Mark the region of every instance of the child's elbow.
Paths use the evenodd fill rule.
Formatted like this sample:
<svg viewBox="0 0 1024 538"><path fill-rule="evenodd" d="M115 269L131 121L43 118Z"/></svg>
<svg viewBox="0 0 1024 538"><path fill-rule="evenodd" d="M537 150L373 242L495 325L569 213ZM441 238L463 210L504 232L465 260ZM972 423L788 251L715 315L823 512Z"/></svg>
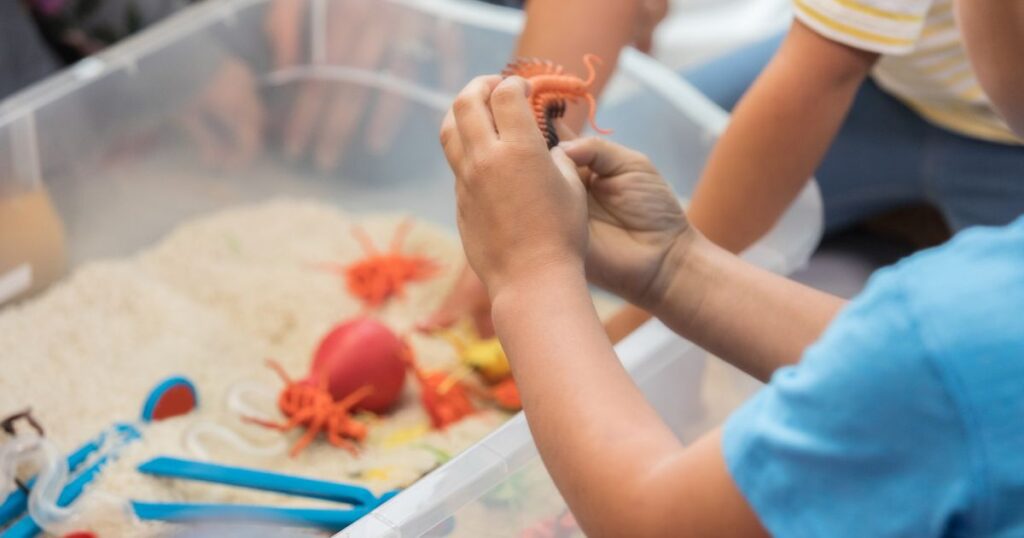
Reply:
<svg viewBox="0 0 1024 538"><path fill-rule="evenodd" d="M581 518L579 522L586 536L597 537L663 538L669 536L676 538L702 538L701 534L694 531L696 527L693 514L687 514L690 504L674 495L655 495L656 487L641 492L633 493L622 491L620 501L629 499L629 502L620 502L619 508L601 511L590 518Z"/></svg>
<svg viewBox="0 0 1024 538"><path fill-rule="evenodd" d="M1024 92L1019 90L1024 86L1024 74L1015 74L1005 73L1006 76L980 76L982 85L993 107L1001 116L1016 136L1024 139Z"/></svg>
<svg viewBox="0 0 1024 538"><path fill-rule="evenodd" d="M1012 117L1007 120L1010 128L1017 137L1024 140L1024 109L1020 110L1017 110Z"/></svg>
<svg viewBox="0 0 1024 538"><path fill-rule="evenodd" d="M1008 98L994 104L1014 134L1024 141L1024 95L1017 91L1016 94L1007 96Z"/></svg>
<svg viewBox="0 0 1024 538"><path fill-rule="evenodd" d="M692 534L684 532L678 528L668 528L664 521L660 521L655 514L638 507L632 507L612 512L600 522L591 522L596 524L587 525L581 521L581 525L587 536L594 538L606 537L611 538L627 536L631 538L662 538L668 536L675 538L689 538Z"/></svg>

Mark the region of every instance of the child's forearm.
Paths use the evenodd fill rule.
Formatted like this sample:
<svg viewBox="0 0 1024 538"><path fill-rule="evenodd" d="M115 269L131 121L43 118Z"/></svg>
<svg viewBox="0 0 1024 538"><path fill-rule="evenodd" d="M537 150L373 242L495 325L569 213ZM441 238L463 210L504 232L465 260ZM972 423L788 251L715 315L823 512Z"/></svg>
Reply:
<svg viewBox="0 0 1024 538"><path fill-rule="evenodd" d="M639 2L634 0L532 0L526 6L527 22L517 46L516 56L545 58L564 66L568 71L583 76L586 72L582 59L585 54L595 54L604 60L590 89L598 97L614 71L622 48L631 43L639 12ZM565 118L566 125L573 131L580 132L586 119L586 107L574 106L569 109Z"/></svg>
<svg viewBox="0 0 1024 538"><path fill-rule="evenodd" d="M1024 137L1024 65L1021 59L1021 53L1024 49L1024 0L961 0L956 3L958 21L972 66L983 88L995 107L1018 136Z"/></svg>
<svg viewBox="0 0 1024 538"><path fill-rule="evenodd" d="M672 276L665 293L657 304L649 305L652 312L667 325L690 340L762 381L767 381L777 368L799 361L805 348L818 339L826 327L846 302L842 299L800 284L750 264L697 235L674 248L665 263Z"/></svg>
<svg viewBox="0 0 1024 538"><path fill-rule="evenodd" d="M530 281L495 292L493 307L494 326L510 359L532 432L547 467L584 529L604 535L644 535L641 524L634 520L645 512L639 500L648 496L648 471L683 448L646 401L616 357L594 309L582 269L538 271Z"/></svg>
<svg viewBox="0 0 1024 538"><path fill-rule="evenodd" d="M877 56L833 42L796 22L777 54L735 110L730 124L715 148L693 197L689 212L690 219L709 239L733 252L742 251L769 230L811 177L838 130L858 89Z"/></svg>

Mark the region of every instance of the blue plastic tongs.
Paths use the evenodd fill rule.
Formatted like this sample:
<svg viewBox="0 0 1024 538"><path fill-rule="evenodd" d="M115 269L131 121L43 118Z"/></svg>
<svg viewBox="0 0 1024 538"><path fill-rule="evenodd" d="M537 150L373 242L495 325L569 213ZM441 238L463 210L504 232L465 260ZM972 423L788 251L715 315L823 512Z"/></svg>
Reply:
<svg viewBox="0 0 1024 538"><path fill-rule="evenodd" d="M117 423L110 429L102 433L96 438L87 442L66 458L70 478L56 500L57 507L67 507L78 499L89 484L109 462L117 458L122 447L141 438L141 424ZM197 392L193 383L185 377L173 376L163 380L149 392L141 414L142 423L150 423L190 412L198 403ZM38 523L26 512L31 488L35 486L36 478L32 478L20 489L14 491L0 502L0 538L33 538L41 532Z"/></svg>
<svg viewBox="0 0 1024 538"><path fill-rule="evenodd" d="M101 452L108 435L117 436L123 443L140 439L139 431L132 425L120 422L111 430L88 442L66 458L71 478L62 491L57 501L57 506L64 507L70 505L78 498L86 487L112 458L116 457L116 450L112 452ZM15 490L0 505L0 528L9 523L8 527L0 531L0 538L30 538L36 536L41 530L37 523L25 512L28 504L28 493L21 490ZM33 478L26 485L30 490L37 479Z"/></svg>
<svg viewBox="0 0 1024 538"><path fill-rule="evenodd" d="M256 505L197 503L132 502L134 512L140 519L176 522L263 522L291 526L310 527L338 532L364 516L398 492L392 491L378 497L366 488L348 484L305 478L270 472L168 457L157 457L139 466L138 471L148 475L206 482L332 501L351 505L346 509L277 507Z"/></svg>

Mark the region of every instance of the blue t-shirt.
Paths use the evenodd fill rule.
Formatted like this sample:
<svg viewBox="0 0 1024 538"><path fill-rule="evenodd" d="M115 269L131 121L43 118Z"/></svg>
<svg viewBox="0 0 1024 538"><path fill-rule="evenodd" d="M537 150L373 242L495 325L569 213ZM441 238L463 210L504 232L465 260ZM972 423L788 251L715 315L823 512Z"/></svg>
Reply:
<svg viewBox="0 0 1024 538"><path fill-rule="evenodd" d="M777 370L769 385L730 418L723 433L723 451L732 477L769 532L780 537L823 537L1024 536L1024 216L1005 228L975 228L961 233L947 245L921 253L873 276L865 292L850 303L797 365Z"/></svg>

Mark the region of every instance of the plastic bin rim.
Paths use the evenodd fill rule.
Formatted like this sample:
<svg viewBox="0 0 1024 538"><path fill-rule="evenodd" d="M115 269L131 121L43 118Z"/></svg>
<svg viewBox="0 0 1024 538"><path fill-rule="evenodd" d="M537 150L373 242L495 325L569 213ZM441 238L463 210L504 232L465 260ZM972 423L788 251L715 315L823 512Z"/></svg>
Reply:
<svg viewBox="0 0 1024 538"><path fill-rule="evenodd" d="M93 56L84 59L51 76L0 101L0 129L7 128L20 119L99 79L122 70L134 70L138 59L218 22L231 22L238 11L256 5L268 3L272 0L220 0L192 6ZM642 81L646 87L706 123L716 134L724 128L727 115L679 77L653 59L633 49L626 49L619 68ZM383 0L395 5L405 6L447 20L507 34L514 34L523 25L524 15L518 10L471 0ZM330 0L312 0L311 14L321 9Z"/></svg>

